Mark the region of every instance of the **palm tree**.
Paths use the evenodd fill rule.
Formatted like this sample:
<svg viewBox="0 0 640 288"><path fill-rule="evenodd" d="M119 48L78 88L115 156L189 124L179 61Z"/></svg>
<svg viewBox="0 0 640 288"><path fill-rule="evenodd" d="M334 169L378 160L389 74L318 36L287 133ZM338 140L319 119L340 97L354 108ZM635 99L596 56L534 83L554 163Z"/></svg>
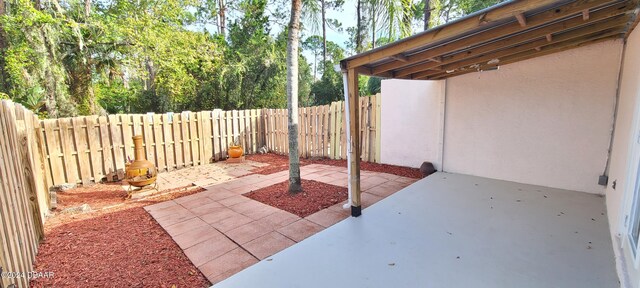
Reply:
<svg viewBox="0 0 640 288"><path fill-rule="evenodd" d="M301 0L292 0L291 13L288 29L287 50L286 62L287 68L287 85L286 90L287 94L288 116L289 157L289 193L297 193L302 191L300 172L300 164L298 150L298 143L297 139L298 133L298 51L299 39L300 21L302 6Z"/></svg>

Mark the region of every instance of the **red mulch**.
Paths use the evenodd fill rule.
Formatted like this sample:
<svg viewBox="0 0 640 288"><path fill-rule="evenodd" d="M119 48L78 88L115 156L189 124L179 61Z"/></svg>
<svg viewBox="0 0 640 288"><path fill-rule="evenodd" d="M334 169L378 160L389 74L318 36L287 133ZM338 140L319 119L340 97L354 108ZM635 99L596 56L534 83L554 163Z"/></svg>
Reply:
<svg viewBox="0 0 640 288"><path fill-rule="evenodd" d="M31 287L206 287L210 285L206 279L184 254L180 248L157 222L142 207L138 207L107 214L97 217L60 226L49 233L45 241L40 246L35 271L47 271L55 273L53 278L38 278L30 282Z"/></svg>
<svg viewBox="0 0 640 288"><path fill-rule="evenodd" d="M268 166L253 169L252 173L265 175L288 170L288 156L284 155L279 155L271 153L265 154L246 155L246 159L252 161L271 164ZM393 174L399 176L418 179L423 178L422 174L418 168L413 168L386 164L382 164L367 162L360 162L361 170ZM347 167L347 160L337 160L325 158L316 158L306 159L300 158L300 166L303 166L311 164L319 164L343 167Z"/></svg>
<svg viewBox="0 0 640 288"><path fill-rule="evenodd" d="M57 195L58 210L81 205L86 203L90 205L92 209L96 210L123 202L127 196L127 192L122 187L123 183L120 182L116 183L103 183L92 185L78 187L68 191L58 192Z"/></svg>
<svg viewBox="0 0 640 288"><path fill-rule="evenodd" d="M66 214L56 213L53 218L48 219L45 225L45 240L41 243L36 260L35 271L42 272L49 271L54 273L54 278L39 278L31 281L31 287L173 287L208 287L210 283L189 260L166 232L142 207L148 205L200 192L205 189L200 188L188 190L184 187L173 189L163 194L140 201L127 200L119 189L119 185L97 184L91 187L82 187L58 194L59 207L72 207L87 203L95 210L86 213L74 214Z"/></svg>
<svg viewBox="0 0 640 288"><path fill-rule="evenodd" d="M302 182L303 191L296 194L290 194L288 191L288 181L286 181L263 188L244 194L244 196L294 214L300 217L305 217L333 205L347 200L348 195L347 188L332 185L316 181L303 179Z"/></svg>
<svg viewBox="0 0 640 288"><path fill-rule="evenodd" d="M255 174L267 175L279 172L289 170L289 160L288 156L280 155L272 153L267 153L265 154L258 154L246 155L245 159L257 162L265 163L269 164L268 166L255 168L251 171ZM307 160L300 158L300 166L304 166L309 164Z"/></svg>

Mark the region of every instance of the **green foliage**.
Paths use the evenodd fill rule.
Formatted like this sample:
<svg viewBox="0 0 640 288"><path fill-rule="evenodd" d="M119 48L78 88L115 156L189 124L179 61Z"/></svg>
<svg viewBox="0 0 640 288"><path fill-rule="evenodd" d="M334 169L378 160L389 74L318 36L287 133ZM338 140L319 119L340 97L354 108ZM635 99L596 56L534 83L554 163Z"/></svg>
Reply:
<svg viewBox="0 0 640 288"><path fill-rule="evenodd" d="M320 80L314 83L311 89L311 93L315 100L315 105L324 105L329 104L334 101L340 101L344 99L343 77L341 73L337 72L332 69L326 69Z"/></svg>
<svg viewBox="0 0 640 288"><path fill-rule="evenodd" d="M380 93L381 93L381 82L382 78L378 77L370 77L367 82L367 91L366 95L374 95Z"/></svg>
<svg viewBox="0 0 640 288"><path fill-rule="evenodd" d="M432 16L430 22L432 27L443 24L472 13L502 2L502 0L431 0L433 9Z"/></svg>
<svg viewBox="0 0 640 288"><path fill-rule="evenodd" d="M219 1L213 0L147 0L143 1L113 0L105 1L91 0L87 11L83 0L38 1L24 0L4 0L9 8L0 17L0 98L16 101L37 112L42 117L60 117L91 114L118 113L135 113L214 109L286 108L286 30L274 26L287 21L288 1L248 0ZM361 21L362 32L347 26L351 39L348 48L355 50L356 32L363 40L361 50L379 46L414 33L416 24L423 16L424 0L361 0L363 5ZM342 74L333 69L347 54L342 46L326 39L327 60L323 60L323 36L311 35L302 41L302 49L312 52L313 59L299 58L299 93L300 105L326 104L343 99ZM495 4L501 0L430 0L433 8L431 24L441 24ZM306 0L303 5L307 25L314 34L320 34L322 2L318 0ZM325 0L324 5L326 28L338 31L343 29L334 12L354 3L341 0ZM380 78L360 78L360 94L373 94L380 91ZM221 24L218 17L223 10L227 11L227 21ZM218 30L207 26L218 25Z"/></svg>

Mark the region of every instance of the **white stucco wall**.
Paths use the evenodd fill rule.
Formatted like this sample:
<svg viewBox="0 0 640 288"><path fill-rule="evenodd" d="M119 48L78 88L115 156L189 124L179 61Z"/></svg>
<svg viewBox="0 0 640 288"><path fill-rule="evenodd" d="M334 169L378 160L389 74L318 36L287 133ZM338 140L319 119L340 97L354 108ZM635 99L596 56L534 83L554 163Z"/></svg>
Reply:
<svg viewBox="0 0 640 288"><path fill-rule="evenodd" d="M419 167L425 161L433 162L435 167L440 170L439 155L440 146L438 136L442 126L441 119L441 102L444 90L444 81L420 81L398 80L383 80L381 86L381 163L415 167Z"/></svg>
<svg viewBox="0 0 640 288"><path fill-rule="evenodd" d="M636 120L640 115L634 115L640 106L640 29L636 28L627 41L620 84L620 90L617 115L609 171L609 184L606 191L607 212L612 233L617 257L624 256L627 262L626 268L629 273L620 278L626 278L636 288L640 279L640 272L631 265L631 254L626 246L624 253L620 253L619 248L620 238L616 237L618 233L625 234L621 224L626 211L624 211L624 192L630 184L626 182L627 174L631 165L639 165L635 163L630 163L632 136L634 132L634 116ZM616 189L612 188L615 181Z"/></svg>
<svg viewBox="0 0 640 288"><path fill-rule="evenodd" d="M610 41L503 66L499 70L464 75L447 79L444 162L445 171L566 189L602 194L605 189L597 184L598 178L604 171L613 119L613 114L622 45L622 41Z"/></svg>

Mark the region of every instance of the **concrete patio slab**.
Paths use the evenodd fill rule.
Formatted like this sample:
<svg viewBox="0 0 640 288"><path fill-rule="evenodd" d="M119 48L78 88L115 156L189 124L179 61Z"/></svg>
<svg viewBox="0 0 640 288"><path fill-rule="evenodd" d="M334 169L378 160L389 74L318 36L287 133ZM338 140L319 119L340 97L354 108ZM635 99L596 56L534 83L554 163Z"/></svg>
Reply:
<svg viewBox="0 0 640 288"><path fill-rule="evenodd" d="M292 240L286 237L279 233L275 232L271 232L243 245L243 248L250 252L254 256L261 260L266 258L296 243Z"/></svg>
<svg viewBox="0 0 640 288"><path fill-rule="evenodd" d="M225 277L219 280L221 280L242 270L245 268L258 262L259 260L245 250L241 248L236 248L219 257L204 264L198 269L207 277L210 282L215 283L219 281L218 278Z"/></svg>
<svg viewBox="0 0 640 288"><path fill-rule="evenodd" d="M439 172L410 186L366 209L361 217L346 219L270 257L219 283L215 287L490 287L619 287L603 198L597 195L457 174L447 174Z"/></svg>
<svg viewBox="0 0 640 288"><path fill-rule="evenodd" d="M334 211L330 209L324 209L313 214L306 217L305 219L322 226L326 228L335 224L349 217L349 213L342 213ZM342 209L345 210L347 209Z"/></svg>
<svg viewBox="0 0 640 288"><path fill-rule="evenodd" d="M301 219L281 228L277 229L277 232L297 242L299 242L320 231L321 231L325 228L315 223L305 219Z"/></svg>
<svg viewBox="0 0 640 288"><path fill-rule="evenodd" d="M304 219L290 213L243 196L241 194L288 180L288 172L284 171L268 175L257 174L236 178L232 174L245 175L249 168L238 163L239 166L229 170L224 167L213 166L192 168L176 171L169 177L165 175L162 180L168 183L181 183L193 180L195 174L202 173L204 178L193 182L205 186L206 191L144 207L184 251L187 256L212 283L216 283L243 269L284 249L348 217L350 210L341 208L344 203L340 203L311 215ZM347 186L346 168L323 165L309 165L301 168L302 173L318 181L338 183L343 187ZM390 183L394 177L379 177L378 173L373 173L367 177L374 177L371 183L375 182L376 186ZM364 208L383 198L373 194L363 197ZM384 193L391 194L399 189L388 188Z"/></svg>

